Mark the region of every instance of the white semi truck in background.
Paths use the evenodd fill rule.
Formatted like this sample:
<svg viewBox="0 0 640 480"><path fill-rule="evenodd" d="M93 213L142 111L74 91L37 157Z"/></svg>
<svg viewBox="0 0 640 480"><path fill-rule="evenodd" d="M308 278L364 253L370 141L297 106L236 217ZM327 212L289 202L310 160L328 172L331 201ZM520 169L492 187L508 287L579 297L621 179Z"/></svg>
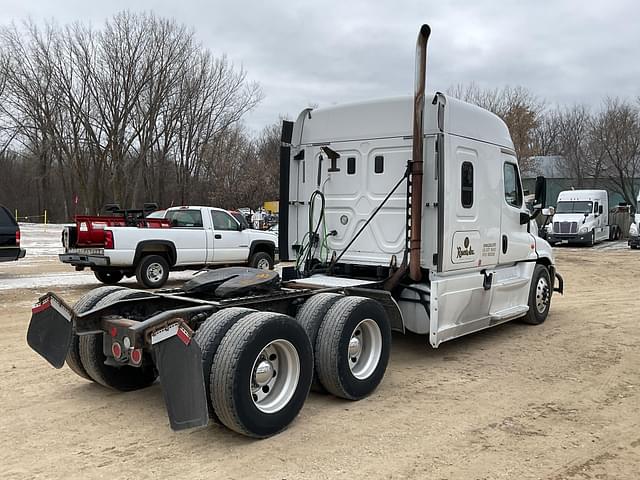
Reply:
<svg viewBox="0 0 640 480"><path fill-rule="evenodd" d="M633 221L630 225L629 232L629 238L628 243L631 249L636 249L640 248L640 213L636 212ZM640 193L637 199L637 205L640 206Z"/></svg>
<svg viewBox="0 0 640 480"><path fill-rule="evenodd" d="M590 246L602 241L618 239L621 233L619 227L609 221L610 215L608 195L607 190L593 190L583 189L581 190L567 190L559 193L552 222L552 227L547 238L551 244L567 243L588 245Z"/></svg>
<svg viewBox="0 0 640 480"><path fill-rule="evenodd" d="M281 431L297 416L312 385L341 398L355 401L369 395L382 382L389 358L392 331L422 333L431 346L515 319L539 325L548 317L553 291L563 292L562 278L557 274L551 245L538 237L530 219L544 207L544 181L537 182L534 214L526 210L514 146L505 123L490 112L439 93L425 96L426 49L430 28L423 24L417 42L415 96L304 110L295 123L284 122L282 134L279 251L284 260L295 260L295 267L284 268L281 277L274 271L235 267L199 274L179 288L155 292L106 287L89 292L72 308L52 292L40 298L34 307L27 337L30 346L58 369L66 364L83 378L117 390L145 388L160 376L171 427L177 429L206 425L211 418L244 435L263 438Z"/></svg>

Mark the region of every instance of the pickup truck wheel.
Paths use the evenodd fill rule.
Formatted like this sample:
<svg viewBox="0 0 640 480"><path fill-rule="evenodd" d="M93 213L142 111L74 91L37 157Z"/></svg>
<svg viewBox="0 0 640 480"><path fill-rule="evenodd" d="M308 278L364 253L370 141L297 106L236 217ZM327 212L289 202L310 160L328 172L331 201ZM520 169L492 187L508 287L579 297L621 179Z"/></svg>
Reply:
<svg viewBox="0 0 640 480"><path fill-rule="evenodd" d="M91 290L80 298L73 307L74 313L80 314L90 310L103 298L112 293L124 289L124 287L104 286ZM88 380L93 381L85 369L80 358L79 345L79 338L75 331L75 327L72 327L72 339L69 351L66 358L66 363L71 370L79 376Z"/></svg>
<svg viewBox="0 0 640 480"><path fill-rule="evenodd" d="M274 261L271 255L265 252L258 252L253 254L251 258L249 263L251 267L261 269L268 270L272 270L274 266Z"/></svg>
<svg viewBox="0 0 640 480"><path fill-rule="evenodd" d="M81 361L88 375L97 383L103 386L121 391L129 391L144 388L152 384L158 376L151 357L145 352L140 368L127 365L116 367L105 364L106 357L103 351L103 333L98 334L84 335L80 337L79 349ZM96 303L95 307L102 307L121 300L151 296L151 294L140 290L123 289L109 294Z"/></svg>
<svg viewBox="0 0 640 480"><path fill-rule="evenodd" d="M94 273L95 277L101 282L107 285L111 285L116 284L122 279L124 275L122 272L118 271L100 270L95 270Z"/></svg>
<svg viewBox="0 0 640 480"><path fill-rule="evenodd" d="M319 329L328 311L339 299L344 298L344 295L332 293L322 293L311 296L302 306L296 316L296 321L302 325L310 339L312 345L315 349ZM316 366L315 369L311 389L316 392L325 393L327 392L317 378Z"/></svg>
<svg viewBox="0 0 640 480"><path fill-rule="evenodd" d="M139 284L145 288L160 288L166 283L169 273L169 265L167 261L164 257L157 255L149 255L142 258L136 269L136 277Z"/></svg>
<svg viewBox="0 0 640 480"><path fill-rule="evenodd" d="M389 320L382 306L374 300L361 297L347 296L337 301L328 311L318 333L315 347L316 369L319 380L326 390L339 397L351 400L358 400L368 395L376 389L383 377L389 360L391 340L391 330Z"/></svg>
<svg viewBox="0 0 640 480"><path fill-rule="evenodd" d="M255 312L237 321L224 337L214 358L210 383L213 406L222 423L236 432L256 438L266 438L283 430L293 421L300 411L309 392L313 370L313 355L311 343L302 326L289 316L270 312Z"/></svg>
<svg viewBox="0 0 640 480"><path fill-rule="evenodd" d="M532 325L538 325L542 323L546 320L549 311L552 293L552 285L550 279L549 273L546 267L542 265L536 265L531 282L528 305L529 309L527 313L521 320L525 323Z"/></svg>
<svg viewBox="0 0 640 480"><path fill-rule="evenodd" d="M202 363L204 379L209 411L209 416L218 423L221 423L213 407L210 390L210 383L213 359L223 338L232 326L239 320L250 313L254 313L255 310L245 308L233 307L220 310L208 317L196 331L194 338L200 347L202 356Z"/></svg>

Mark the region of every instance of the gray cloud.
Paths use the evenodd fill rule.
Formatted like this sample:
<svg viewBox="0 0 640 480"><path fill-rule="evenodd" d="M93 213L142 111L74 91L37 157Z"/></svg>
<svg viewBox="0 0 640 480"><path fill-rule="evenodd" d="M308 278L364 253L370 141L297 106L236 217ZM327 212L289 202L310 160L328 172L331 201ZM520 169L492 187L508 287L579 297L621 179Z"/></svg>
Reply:
<svg viewBox="0 0 640 480"><path fill-rule="evenodd" d="M99 24L117 10L152 11L161 16L171 17L194 28L199 39L216 54L226 53L231 61L247 70L251 79L262 83L266 98L247 120L250 127L256 130L277 119L278 114L296 115L299 110L310 104L326 105L369 98L409 94L413 87L413 59L415 40L420 23L429 23L433 31L429 49L428 86L430 90L443 90L454 84L473 81L482 86L523 85L551 104L581 102L597 106L606 95L634 98L640 95L640 64L636 52L640 42L640 30L636 24L640 11L640 4L634 1L585 2L568 0L531 2L519 1L460 0L452 2L414 1L379 2L371 1L276 2L172 0L140 0L101 2L69 0L4 0L2 22L31 17L37 20L54 18L61 23L79 20Z"/></svg>

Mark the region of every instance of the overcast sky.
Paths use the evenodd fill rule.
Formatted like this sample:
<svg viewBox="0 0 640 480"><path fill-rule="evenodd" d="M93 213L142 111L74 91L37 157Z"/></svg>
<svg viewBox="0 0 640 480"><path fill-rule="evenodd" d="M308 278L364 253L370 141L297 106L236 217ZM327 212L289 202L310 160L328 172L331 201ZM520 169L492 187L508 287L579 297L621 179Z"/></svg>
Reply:
<svg viewBox="0 0 640 480"><path fill-rule="evenodd" d="M371 98L411 94L413 87L415 37L422 22L432 26L428 57L428 91L445 90L454 84L474 82L483 87L523 85L549 104L583 102L597 107L605 95L636 99L640 94L640 2L631 0L587 1L491 1L487 0L433 1L310 1L180 0L112 0L100 2L84 0L0 0L1 22L18 21L30 17L36 20L56 19L60 24L80 20L97 26L118 10L151 11L160 16L170 17L194 28L198 39L216 55L226 53L231 61L247 69L250 79L260 82L265 94L264 102L246 119L249 127L256 130L277 120L279 114L295 117L301 109L311 104L326 105Z"/></svg>

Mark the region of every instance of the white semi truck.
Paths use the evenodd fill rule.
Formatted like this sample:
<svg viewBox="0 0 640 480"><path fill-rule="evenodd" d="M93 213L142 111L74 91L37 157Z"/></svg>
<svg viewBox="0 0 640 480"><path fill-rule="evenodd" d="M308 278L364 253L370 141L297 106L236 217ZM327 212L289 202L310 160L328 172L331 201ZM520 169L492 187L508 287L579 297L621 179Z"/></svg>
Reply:
<svg viewBox="0 0 640 480"><path fill-rule="evenodd" d="M629 232L629 238L628 243L631 249L636 249L640 248L640 213L635 212L633 221L630 225ZM640 205L640 193L637 199L637 204Z"/></svg>
<svg viewBox="0 0 640 480"><path fill-rule="evenodd" d="M591 190L583 189L563 191L559 193L552 223L552 229L548 237L550 244L567 243L590 245L606 240L618 239L620 235L619 227L609 222L609 211L608 192L604 190Z"/></svg>
<svg viewBox="0 0 640 480"><path fill-rule="evenodd" d="M83 378L120 391L144 388L160 376L171 427L177 429L206 425L211 418L244 435L261 438L280 432L297 416L312 386L348 400L358 400L372 393L385 376L393 331L423 333L434 348L445 341L515 319L538 325L548 317L553 291L563 292L562 279L556 272L551 245L537 237L531 218L544 206L542 183L537 184L534 215L525 209L519 170L511 138L505 124L492 113L438 93L425 97L426 46L430 28L423 24L417 39L416 96L302 111L295 123L284 122L282 138L279 249L285 260L295 260L295 266L282 269L282 277L274 271L235 267L200 274L177 289L153 292L105 286L88 293L72 308L52 292L40 298L34 307L27 337L29 345L58 369L66 364Z"/></svg>

